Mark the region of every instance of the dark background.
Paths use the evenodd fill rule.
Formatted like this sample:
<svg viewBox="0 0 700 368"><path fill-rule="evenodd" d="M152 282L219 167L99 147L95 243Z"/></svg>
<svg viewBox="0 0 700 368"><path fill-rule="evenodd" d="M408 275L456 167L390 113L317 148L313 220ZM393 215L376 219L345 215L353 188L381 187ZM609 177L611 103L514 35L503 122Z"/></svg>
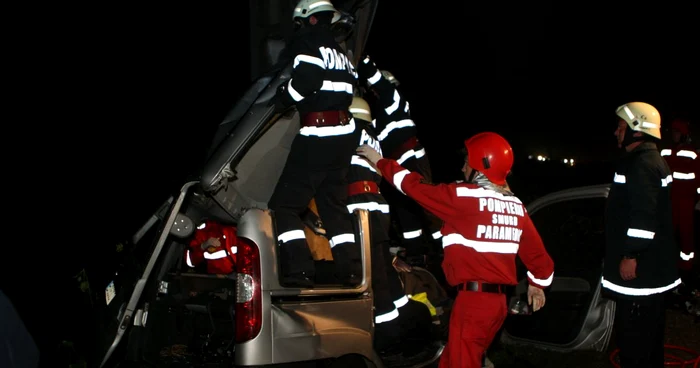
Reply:
<svg viewBox="0 0 700 368"><path fill-rule="evenodd" d="M12 90L22 117L25 140L6 139L6 160L14 188L12 201L33 200L36 204L19 203L32 216L22 215L17 240L10 241L3 258L10 260L2 278L3 290L10 296L43 351L54 351L60 338L77 339L87 314L72 276L85 267L98 268L117 242L127 239L173 191L198 170L217 125L251 82L248 29L250 23L246 1L205 9L171 6L99 9L60 9L70 15L56 17L46 8L44 16L57 25L17 28L17 58L23 69L12 69L19 86ZM697 130L698 114L697 23L690 5L604 5L560 5L524 2L483 4L381 1L366 50L380 67L391 71L401 82L400 90L409 101L420 139L428 151L436 181L459 179L461 141L475 133L488 130L498 132L511 141L517 160L510 182L518 195L528 200L552 190L578 185L610 182L612 161L618 153L613 135L617 120L614 109L625 102L645 101L659 108L663 124L680 115L691 119ZM544 164L526 158L540 153L553 159ZM560 164L563 158L576 158L574 168Z"/></svg>

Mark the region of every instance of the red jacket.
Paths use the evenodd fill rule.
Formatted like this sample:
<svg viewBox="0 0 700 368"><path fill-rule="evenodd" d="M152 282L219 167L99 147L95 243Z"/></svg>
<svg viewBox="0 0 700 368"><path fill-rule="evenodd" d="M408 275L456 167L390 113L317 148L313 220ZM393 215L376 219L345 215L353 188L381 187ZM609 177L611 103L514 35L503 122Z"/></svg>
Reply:
<svg viewBox="0 0 700 368"><path fill-rule="evenodd" d="M473 184L461 183L439 184L425 184L420 174L410 172L393 160L381 159L377 164L384 178L395 186L399 190L444 221L441 231L443 235L444 260L442 266L449 284L454 286L468 281L480 281L488 283L517 285L515 258L518 254L529 271L527 273L530 285L542 288L550 286L553 278L554 267L553 262L545 250L541 239L520 200L513 196L505 196L492 190L481 188Z"/></svg>
<svg viewBox="0 0 700 368"><path fill-rule="evenodd" d="M691 144L679 144L672 148L662 149L660 153L666 160L672 173L671 195L672 201L674 231L681 248L680 259L682 269L691 269L694 255L694 249L695 225L693 220L696 202L700 199L700 159L697 152Z"/></svg>
<svg viewBox="0 0 700 368"><path fill-rule="evenodd" d="M700 173L698 172L700 160L698 154L693 146L689 144L680 144L672 148L662 149L660 153L666 160L672 172L673 178L673 184L671 189L672 193L677 193L693 203L698 200L698 195L700 191Z"/></svg>
<svg viewBox="0 0 700 368"><path fill-rule="evenodd" d="M236 227L224 226L214 222L206 222L195 231L194 237L190 243L190 249L186 250L185 259L188 266L193 268L206 259L208 274L231 274L235 269L237 246ZM202 245L211 239L218 239L220 245L207 247L203 249Z"/></svg>

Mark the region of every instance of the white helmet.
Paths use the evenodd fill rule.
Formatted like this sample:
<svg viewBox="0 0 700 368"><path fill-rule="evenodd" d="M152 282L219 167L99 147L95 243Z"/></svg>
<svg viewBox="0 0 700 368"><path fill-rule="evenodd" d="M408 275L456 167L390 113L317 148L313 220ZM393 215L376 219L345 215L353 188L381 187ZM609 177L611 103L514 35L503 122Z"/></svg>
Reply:
<svg viewBox="0 0 700 368"><path fill-rule="evenodd" d="M381 73L384 78L388 81L396 86L400 85L399 84L399 82L390 71L382 70Z"/></svg>
<svg viewBox="0 0 700 368"><path fill-rule="evenodd" d="M300 0L297 4L294 10L293 15L293 20L297 18L306 18L316 13L327 11L330 11L334 13L332 23L334 23L340 19L340 13L336 10L331 1L327 0Z"/></svg>
<svg viewBox="0 0 700 368"><path fill-rule="evenodd" d="M625 121L633 131L638 131L647 134L661 140L661 121L659 112L655 107L649 104L641 102L632 102L623 105L617 108L616 113L619 117Z"/></svg>
<svg viewBox="0 0 700 368"><path fill-rule="evenodd" d="M352 101L349 110L352 115L357 118L363 120L367 122L372 122L371 112L370 108L367 102L362 98L354 96Z"/></svg>

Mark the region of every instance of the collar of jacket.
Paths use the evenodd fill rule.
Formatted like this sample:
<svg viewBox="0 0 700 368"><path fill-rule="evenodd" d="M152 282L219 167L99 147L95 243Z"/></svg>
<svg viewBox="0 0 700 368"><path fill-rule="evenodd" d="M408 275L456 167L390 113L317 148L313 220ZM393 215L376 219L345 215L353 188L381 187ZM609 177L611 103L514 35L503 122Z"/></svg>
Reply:
<svg viewBox="0 0 700 368"><path fill-rule="evenodd" d="M635 155L646 151L653 150L659 151L658 150L656 143L647 141L643 142L631 151L627 153L629 154L627 155Z"/></svg>
<svg viewBox="0 0 700 368"><path fill-rule="evenodd" d="M477 171L472 181L475 184L483 188L492 190L497 192L506 196L514 196L507 186L500 186L493 183L481 172Z"/></svg>

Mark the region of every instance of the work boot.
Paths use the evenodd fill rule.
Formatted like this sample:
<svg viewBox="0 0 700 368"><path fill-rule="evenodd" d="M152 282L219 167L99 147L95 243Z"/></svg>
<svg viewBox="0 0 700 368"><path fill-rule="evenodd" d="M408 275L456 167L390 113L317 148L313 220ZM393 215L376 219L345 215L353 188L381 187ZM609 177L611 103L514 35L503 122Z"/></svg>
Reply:
<svg viewBox="0 0 700 368"><path fill-rule="evenodd" d="M355 286L359 285L362 281L363 275L363 269L362 264L360 260L349 260L347 261L335 261L335 268L336 266L335 275L336 279L343 285L348 286ZM336 254L333 256L336 257Z"/></svg>
<svg viewBox="0 0 700 368"><path fill-rule="evenodd" d="M378 354L385 356L397 354L400 354L401 350L401 326L398 320L396 320L375 324L374 337L374 347Z"/></svg>
<svg viewBox="0 0 700 368"><path fill-rule="evenodd" d="M398 309L400 318L396 319L401 323L401 332L403 340L403 356L410 356L419 353L425 345L429 344L433 334L433 326L430 311L425 304L409 299L405 305Z"/></svg>
<svg viewBox="0 0 700 368"><path fill-rule="evenodd" d="M337 272L336 277L340 284L344 286L349 286L353 287L359 285L362 281L362 276L361 274L353 273L347 274L349 273L338 273Z"/></svg>
<svg viewBox="0 0 700 368"><path fill-rule="evenodd" d="M314 278L313 274L305 272L300 272L296 273L291 273L286 275L282 277L281 283L285 286L289 287L310 288L314 287Z"/></svg>
<svg viewBox="0 0 700 368"><path fill-rule="evenodd" d="M284 286L293 287L299 287L306 288L313 287L315 274L315 264L307 244L303 242L294 241L279 247L279 260L280 284Z"/></svg>

